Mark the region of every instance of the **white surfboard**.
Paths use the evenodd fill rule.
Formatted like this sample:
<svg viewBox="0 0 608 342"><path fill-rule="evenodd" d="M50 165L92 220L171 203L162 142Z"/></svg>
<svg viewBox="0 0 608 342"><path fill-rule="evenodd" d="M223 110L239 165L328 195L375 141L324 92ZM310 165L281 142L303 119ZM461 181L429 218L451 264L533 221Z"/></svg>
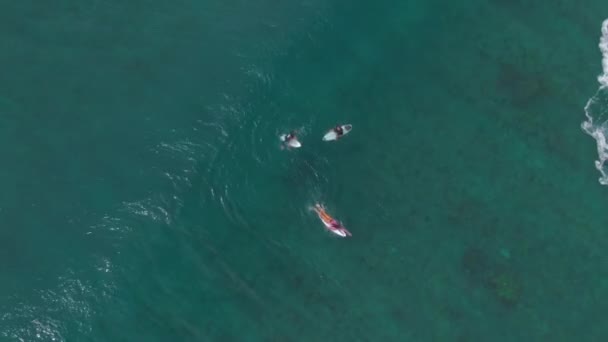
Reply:
<svg viewBox="0 0 608 342"><path fill-rule="evenodd" d="M339 138L337 134L334 130L335 129L331 129L324 135L322 140L325 141L331 141L336 140ZM351 124L347 124L341 126L343 130L343 136L349 133L352 129L352 125Z"/></svg>
<svg viewBox="0 0 608 342"><path fill-rule="evenodd" d="M298 138L293 138L295 139L291 139L289 142L285 143L290 147L297 148L301 147L301 143L296 139ZM287 136L287 134L284 134L280 136L280 140L284 142Z"/></svg>

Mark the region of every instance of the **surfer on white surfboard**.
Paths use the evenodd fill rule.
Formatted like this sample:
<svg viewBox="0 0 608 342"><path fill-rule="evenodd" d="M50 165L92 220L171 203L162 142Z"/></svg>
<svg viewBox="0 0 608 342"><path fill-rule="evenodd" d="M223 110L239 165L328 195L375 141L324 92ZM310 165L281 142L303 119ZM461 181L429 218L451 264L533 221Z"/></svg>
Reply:
<svg viewBox="0 0 608 342"><path fill-rule="evenodd" d="M338 125L335 127L331 129L323 136L323 140L326 141L331 141L340 139L340 138L349 133L352 129L352 125L350 124L347 124L343 125Z"/></svg>
<svg viewBox="0 0 608 342"><path fill-rule="evenodd" d="M291 133L281 135L280 138L282 142L283 140L284 146L284 147L288 147L297 148L301 147L301 143L298 141L295 130L290 132Z"/></svg>

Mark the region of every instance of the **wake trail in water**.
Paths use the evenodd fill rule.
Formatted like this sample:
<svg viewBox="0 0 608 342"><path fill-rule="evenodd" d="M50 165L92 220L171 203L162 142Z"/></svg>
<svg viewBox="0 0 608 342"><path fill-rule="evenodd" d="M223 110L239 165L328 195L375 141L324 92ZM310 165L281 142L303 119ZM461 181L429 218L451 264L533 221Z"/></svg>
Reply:
<svg viewBox="0 0 608 342"><path fill-rule="evenodd" d="M587 120L581 124L582 129L596 140L598 155L598 160L595 161L595 166L601 174L599 181L602 185L608 185L608 167L605 165L608 160L608 143L607 139L608 133L608 119L606 115L608 112L608 18L602 24L599 46L602 56L602 74L598 76L598 81L600 86L596 93L588 101L584 109Z"/></svg>

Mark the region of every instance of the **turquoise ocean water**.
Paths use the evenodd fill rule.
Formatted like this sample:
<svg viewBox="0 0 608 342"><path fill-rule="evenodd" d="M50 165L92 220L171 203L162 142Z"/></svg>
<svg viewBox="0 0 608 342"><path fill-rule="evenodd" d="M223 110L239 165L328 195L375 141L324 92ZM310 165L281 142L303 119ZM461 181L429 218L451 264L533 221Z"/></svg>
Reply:
<svg viewBox="0 0 608 342"><path fill-rule="evenodd" d="M608 93L608 55L608 2L592 0L582 5L572 1L343 1L206 1L26 0L0 4L0 134L3 163L0 173L0 340L19 341L601 341L608 339L608 190L606 182ZM354 234L349 240L331 237L308 208L319 201ZM321 142L322 133L337 123L352 123L354 131L336 143ZM303 148L289 151L279 149L278 134L298 128Z"/></svg>

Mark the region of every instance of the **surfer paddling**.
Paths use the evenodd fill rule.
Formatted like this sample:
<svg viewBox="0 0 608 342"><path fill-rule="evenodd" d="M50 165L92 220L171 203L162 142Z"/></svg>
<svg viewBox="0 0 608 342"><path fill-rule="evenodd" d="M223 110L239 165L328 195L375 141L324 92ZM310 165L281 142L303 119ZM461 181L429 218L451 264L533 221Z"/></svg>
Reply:
<svg viewBox="0 0 608 342"><path fill-rule="evenodd" d="M316 212L318 216L329 231L341 237L348 237L352 235L341 223L333 218L327 213L322 205L317 203L312 209Z"/></svg>

